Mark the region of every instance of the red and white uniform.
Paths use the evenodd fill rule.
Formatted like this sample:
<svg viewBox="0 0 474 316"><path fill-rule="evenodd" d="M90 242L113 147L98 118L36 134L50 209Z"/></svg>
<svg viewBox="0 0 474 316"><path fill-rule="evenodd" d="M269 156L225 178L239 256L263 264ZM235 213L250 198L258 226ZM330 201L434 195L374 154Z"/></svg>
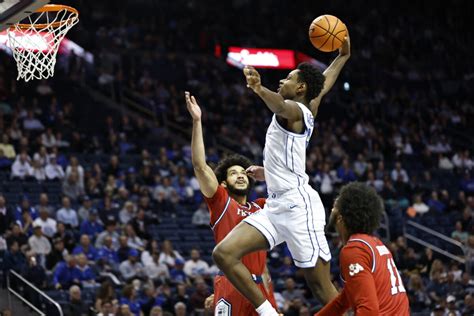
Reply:
<svg viewBox="0 0 474 316"><path fill-rule="evenodd" d="M205 199L210 211L211 219L210 225L213 231L214 237L216 244L223 240L232 229L248 216L262 209L265 202L263 198L250 202L245 205L241 205L230 196L225 188L219 185L217 190L213 197ZM217 275L214 281L214 295L215 315L223 316L238 315L257 315L255 308L249 301L236 290L228 279L225 276ZM248 254L242 258L242 262L249 270L261 290L267 299L276 307L273 290L268 293L263 283L258 281L264 272L266 264L266 251L261 251Z"/></svg>
<svg viewBox="0 0 474 316"><path fill-rule="evenodd" d="M410 314L408 298L401 278L398 271L391 253L385 245L376 237L364 234L353 234L349 239L347 243L342 249L340 255L340 261L341 277L345 283L342 292L319 312L314 315L321 316L331 315L332 316L343 315L345 311L350 308L354 311L356 316L377 315L394 316L409 316Z"/></svg>

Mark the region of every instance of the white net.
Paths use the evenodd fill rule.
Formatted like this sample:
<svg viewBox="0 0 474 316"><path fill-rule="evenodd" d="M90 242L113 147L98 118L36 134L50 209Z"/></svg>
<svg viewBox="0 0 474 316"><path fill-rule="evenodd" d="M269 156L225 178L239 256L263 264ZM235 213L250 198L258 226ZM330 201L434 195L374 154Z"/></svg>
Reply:
<svg viewBox="0 0 474 316"><path fill-rule="evenodd" d="M56 62L56 56L61 42L68 31L72 27L78 22L78 14L76 10L67 6L57 5L47 5L26 18L22 23L17 23L10 27L8 31L9 45L13 53L14 58L17 64L18 73L17 80L22 79L27 81L34 79L45 79L53 76Z"/></svg>

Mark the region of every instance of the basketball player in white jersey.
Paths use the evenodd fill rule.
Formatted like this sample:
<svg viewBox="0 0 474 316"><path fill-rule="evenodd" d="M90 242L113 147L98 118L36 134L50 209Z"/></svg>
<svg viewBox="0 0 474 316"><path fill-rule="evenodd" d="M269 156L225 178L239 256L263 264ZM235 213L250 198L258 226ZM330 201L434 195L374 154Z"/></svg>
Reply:
<svg viewBox="0 0 474 316"><path fill-rule="evenodd" d="M252 276L240 260L245 255L251 252L264 249L268 250L281 243L286 242L296 266L303 269L306 280L314 295L325 305L338 294L330 279L330 250L324 234L325 218L325 210L318 194L308 183L308 176L305 170L306 158L306 147L313 132L314 122L322 97L331 89L344 65L350 56L350 41L348 36L339 50L339 55L323 73L308 63L301 64L281 81L277 93L271 91L261 85L260 74L252 67L245 67L244 72L248 86L260 97L274 114L267 131L264 153L264 176L268 191L268 197L263 210L248 217L231 231L216 247L213 252L213 257L216 263L232 283L256 308L259 315L268 316L278 315L252 280ZM256 178L264 178L256 174Z"/></svg>

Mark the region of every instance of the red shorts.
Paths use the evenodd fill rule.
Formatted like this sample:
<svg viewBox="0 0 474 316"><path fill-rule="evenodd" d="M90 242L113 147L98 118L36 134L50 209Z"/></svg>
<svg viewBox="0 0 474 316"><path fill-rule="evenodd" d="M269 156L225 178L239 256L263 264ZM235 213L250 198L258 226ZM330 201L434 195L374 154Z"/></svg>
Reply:
<svg viewBox="0 0 474 316"><path fill-rule="evenodd" d="M217 275L214 280L214 301L215 311L214 315L225 316L258 316L254 306L237 290L233 286L229 280L224 276ZM273 293L273 289L271 284L270 293L267 292L263 283L257 283L257 285L260 289L268 301L277 309Z"/></svg>

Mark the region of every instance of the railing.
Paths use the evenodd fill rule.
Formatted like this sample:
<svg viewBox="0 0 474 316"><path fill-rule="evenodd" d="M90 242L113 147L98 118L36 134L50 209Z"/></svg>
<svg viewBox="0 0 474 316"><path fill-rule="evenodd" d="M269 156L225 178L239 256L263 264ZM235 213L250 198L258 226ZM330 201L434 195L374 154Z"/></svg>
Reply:
<svg viewBox="0 0 474 316"><path fill-rule="evenodd" d="M22 296L23 295L19 293L15 290L18 290L11 287L11 283L10 278L12 275L19 279L31 289L33 290L50 302L54 306L55 306L58 311L59 316L64 316L61 306L42 291L35 286L13 270L9 270L7 278L7 288L9 292L9 305L11 309L11 302L10 293L14 294L18 298L26 304L41 316L46 316L46 314L33 304Z"/></svg>
<svg viewBox="0 0 474 316"><path fill-rule="evenodd" d="M466 262L465 258L456 255L449 252L434 245L411 234L405 231L404 234L405 238L421 245L429 248L453 260L455 260L464 265ZM464 245L460 242L444 235L432 229L408 219L405 224L423 231L454 245L460 248L465 257L465 249Z"/></svg>

